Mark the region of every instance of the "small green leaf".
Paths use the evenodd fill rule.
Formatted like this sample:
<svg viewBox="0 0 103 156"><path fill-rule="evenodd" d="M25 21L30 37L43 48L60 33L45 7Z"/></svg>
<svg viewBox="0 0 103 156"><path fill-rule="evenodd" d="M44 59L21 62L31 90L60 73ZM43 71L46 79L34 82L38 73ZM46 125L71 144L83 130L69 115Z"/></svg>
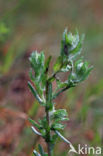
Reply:
<svg viewBox="0 0 103 156"><path fill-rule="evenodd" d="M93 68L94 67L88 67L88 62L84 62L80 59L81 60L76 61L75 65L75 69L77 77L79 82L84 81L88 76Z"/></svg>
<svg viewBox="0 0 103 156"><path fill-rule="evenodd" d="M65 65L67 64L63 65L63 67L61 69L62 72L66 72L70 71L71 67L72 68L69 64Z"/></svg>
<svg viewBox="0 0 103 156"><path fill-rule="evenodd" d="M83 62L82 59L80 59L76 61L75 66L76 73L79 75L83 75L88 69L88 62Z"/></svg>
<svg viewBox="0 0 103 156"><path fill-rule="evenodd" d="M65 56L70 60L73 60L77 58L78 55L80 55L82 47L83 39L84 39L84 35L83 34L80 38L78 32L75 33L77 34L72 35L72 34L70 31L68 34L67 30L68 29L66 29L63 34L63 37L61 43L61 56L63 57L63 61Z"/></svg>
<svg viewBox="0 0 103 156"><path fill-rule="evenodd" d="M29 82L28 81L28 85L31 91L37 100L41 105L45 105L44 104L42 100L39 96L32 84Z"/></svg>
<svg viewBox="0 0 103 156"><path fill-rule="evenodd" d="M46 130L45 129L41 129L40 132L41 133L43 138L45 139L46 137Z"/></svg>
<svg viewBox="0 0 103 156"><path fill-rule="evenodd" d="M74 72L71 72L68 78L68 82L71 87L72 87L85 80L88 76L93 68L94 67L88 67L88 62L84 62L82 61L84 60L80 59L76 61L74 68Z"/></svg>
<svg viewBox="0 0 103 156"><path fill-rule="evenodd" d="M44 72L44 65L45 57L43 52L39 53L36 51L32 53L29 59L30 62L33 69L35 73L35 79L38 83L39 82L42 80L42 76Z"/></svg>
<svg viewBox="0 0 103 156"><path fill-rule="evenodd" d="M39 144L38 147L39 151L41 155L42 156L44 156L45 153L42 146Z"/></svg>
<svg viewBox="0 0 103 156"><path fill-rule="evenodd" d="M75 49L74 47L70 52L69 59L71 60L72 59L73 60L77 58L77 56L81 54L82 46L84 38L84 33L79 40L76 46L75 45Z"/></svg>
<svg viewBox="0 0 103 156"><path fill-rule="evenodd" d="M52 124L51 129L56 130L63 130L65 126L59 123L56 123L56 122Z"/></svg>
<svg viewBox="0 0 103 156"><path fill-rule="evenodd" d="M56 144L55 143L58 137L57 133L56 135L55 133L52 137L52 143Z"/></svg>
<svg viewBox="0 0 103 156"><path fill-rule="evenodd" d="M51 119L52 119L57 122L59 121L63 121L68 120L67 115L68 117L68 114L66 110L64 109L61 109L57 110L52 114Z"/></svg>
<svg viewBox="0 0 103 156"><path fill-rule="evenodd" d="M82 81L86 80L90 73L93 69L93 67L90 67L85 73L82 78L81 81Z"/></svg>
<svg viewBox="0 0 103 156"><path fill-rule="evenodd" d="M36 127L31 126L33 132L37 135L41 136L43 135L34 128Z"/></svg>
<svg viewBox="0 0 103 156"><path fill-rule="evenodd" d="M38 122L40 123L40 127L42 127L42 129L45 129L48 125L47 121L45 116L44 115L43 119L40 120L39 118ZM43 132L44 134L44 131Z"/></svg>
<svg viewBox="0 0 103 156"><path fill-rule="evenodd" d="M68 78L68 83L70 87L74 87L76 85L75 82L77 82L77 75L73 72L71 72Z"/></svg>
<svg viewBox="0 0 103 156"><path fill-rule="evenodd" d="M63 88L67 86L68 85L68 81L62 82L60 80L56 80L57 84L57 90L61 88Z"/></svg>
<svg viewBox="0 0 103 156"><path fill-rule="evenodd" d="M43 148L39 143L38 148L41 155L42 156L48 156L48 154L44 152Z"/></svg>
<svg viewBox="0 0 103 156"><path fill-rule="evenodd" d="M35 76L33 75L33 71L34 70L30 69L29 74L30 79L34 82L35 80Z"/></svg>
<svg viewBox="0 0 103 156"><path fill-rule="evenodd" d="M56 72L60 70L62 66L62 58L63 57L59 56L56 61L56 63L55 63L53 68L54 72Z"/></svg>
<svg viewBox="0 0 103 156"><path fill-rule="evenodd" d="M45 65L45 72L47 72L49 68L49 66L52 56L49 56L47 60L46 61L44 67Z"/></svg>
<svg viewBox="0 0 103 156"><path fill-rule="evenodd" d="M35 122L35 121L30 118L28 119L31 124L37 128L40 129L40 125Z"/></svg>

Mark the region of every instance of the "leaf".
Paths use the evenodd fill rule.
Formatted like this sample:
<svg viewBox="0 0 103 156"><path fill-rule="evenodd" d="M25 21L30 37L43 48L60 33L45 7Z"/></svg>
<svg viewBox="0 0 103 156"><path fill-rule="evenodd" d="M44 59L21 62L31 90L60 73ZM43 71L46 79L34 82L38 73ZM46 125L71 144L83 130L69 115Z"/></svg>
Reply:
<svg viewBox="0 0 103 156"><path fill-rule="evenodd" d="M90 73L93 69L93 67L90 67L83 76L81 80L79 81L83 81L86 80Z"/></svg>
<svg viewBox="0 0 103 156"><path fill-rule="evenodd" d="M67 33L68 29L66 27L65 29L62 36L62 40L65 41L65 38L67 37L65 37Z"/></svg>
<svg viewBox="0 0 103 156"><path fill-rule="evenodd" d="M57 122L60 121L68 120L67 115L68 117L68 114L66 110L64 109L58 109L60 110L56 110L51 117L53 120Z"/></svg>
<svg viewBox="0 0 103 156"><path fill-rule="evenodd" d="M34 82L35 80L35 76L33 75L33 71L34 70L30 69L29 74L30 79Z"/></svg>
<svg viewBox="0 0 103 156"><path fill-rule="evenodd" d="M41 129L40 132L41 133L43 138L45 139L46 137L46 130L45 129Z"/></svg>
<svg viewBox="0 0 103 156"><path fill-rule="evenodd" d="M55 143L58 137L57 133L56 135L55 133L52 137L52 143L56 144Z"/></svg>
<svg viewBox="0 0 103 156"><path fill-rule="evenodd" d="M66 72L70 71L71 67L69 64L67 64L63 65L63 67L61 69L62 72Z"/></svg>
<svg viewBox="0 0 103 156"><path fill-rule="evenodd" d="M62 82L58 79L57 81L56 79L57 85L57 89L55 90L59 90L58 89L66 87L68 85L68 81Z"/></svg>
<svg viewBox="0 0 103 156"><path fill-rule="evenodd" d="M73 60L77 58L77 56L81 54L82 47L84 36L85 35L82 35L79 41L78 40L78 44L75 46L75 48L71 50L69 54L70 54L69 57L70 61L72 59Z"/></svg>
<svg viewBox="0 0 103 156"><path fill-rule="evenodd" d="M76 61L75 65L75 69L78 81L81 82L85 80L88 76L93 68L94 67L88 67L88 62L87 61L83 62L80 58L80 60Z"/></svg>
<svg viewBox="0 0 103 156"><path fill-rule="evenodd" d="M30 69L29 74L30 79L33 81L33 84L34 82L38 93L39 93L41 96L45 87L46 78L45 74L42 74L42 82L40 84L41 79L38 79L40 80L39 82L37 77L36 78L33 72L33 69Z"/></svg>
<svg viewBox="0 0 103 156"><path fill-rule="evenodd" d="M37 100L41 105L45 105L44 104L42 100L39 96L35 89L29 81L28 84L28 85L31 91Z"/></svg>
<svg viewBox="0 0 103 156"><path fill-rule="evenodd" d="M41 132L40 134L32 125L31 129L32 127L32 131L36 134L40 136L42 136Z"/></svg>
<svg viewBox="0 0 103 156"><path fill-rule="evenodd" d="M45 67L46 69L45 64L45 57L43 52L39 53L36 51L32 53L29 59L31 64L31 66L33 70L33 71L31 69L30 74L30 76L31 80L35 83L36 89L40 96L41 95L42 97L43 93L44 89L45 91L45 84L46 80L45 71L46 70ZM50 57L49 56L49 60L50 62ZM47 62L47 66L48 64L49 62ZM34 73L32 72L34 71Z"/></svg>
<svg viewBox="0 0 103 156"><path fill-rule="evenodd" d="M63 34L63 37L61 43L61 56L63 57L63 61L65 56L70 60L73 60L77 58L78 55L80 55L82 48L83 38L84 40L84 36L83 34L80 38L78 32L75 33L77 34L72 35L72 33L71 32L67 32L67 29L66 29Z"/></svg>
<svg viewBox="0 0 103 156"><path fill-rule="evenodd" d="M44 72L44 65L45 57L43 52L39 53L36 51L34 53L33 51L29 59L29 60L33 69L35 73L35 79L38 83L39 82L42 80L42 76Z"/></svg>
<svg viewBox="0 0 103 156"><path fill-rule="evenodd" d="M48 156L48 154L44 152L43 148L39 143L38 148L41 155L42 156Z"/></svg>
<svg viewBox="0 0 103 156"><path fill-rule="evenodd" d="M70 87L74 87L78 81L78 79L76 73L72 72L71 72L68 78L68 83Z"/></svg>
<svg viewBox="0 0 103 156"><path fill-rule="evenodd" d="M55 122L55 123L52 124L51 129L56 130L63 130L65 126L60 123Z"/></svg>
<svg viewBox="0 0 103 156"><path fill-rule="evenodd" d="M47 72L49 68L49 66L52 56L49 56L45 63L44 67L45 67L44 71Z"/></svg>
<svg viewBox="0 0 103 156"><path fill-rule="evenodd" d="M71 72L71 73L68 78L68 82L71 87L72 87L85 80L88 76L93 68L94 67L88 67L88 62L83 62L82 59L80 59L76 61L74 68L74 72Z"/></svg>
<svg viewBox="0 0 103 156"><path fill-rule="evenodd" d="M45 116L44 115L43 119L40 120L39 118L38 122L40 123L41 130L45 129L44 130L45 130L46 126L47 128L48 124ZM41 131L42 134L42 132L45 133L45 131Z"/></svg>
<svg viewBox="0 0 103 156"><path fill-rule="evenodd" d="M39 129L40 129L40 125L35 122L35 121L30 118L28 118L29 122L34 126Z"/></svg>
<svg viewBox="0 0 103 156"><path fill-rule="evenodd" d="M69 144L70 148L71 148L69 152L71 151L72 152L77 153L77 152L71 142L68 140L62 135L61 134L60 132L56 131L55 132L62 140L68 144Z"/></svg>
<svg viewBox="0 0 103 156"><path fill-rule="evenodd" d="M41 156L45 156L43 155L45 154L43 148L39 143L38 148L41 155Z"/></svg>
<svg viewBox="0 0 103 156"><path fill-rule="evenodd" d="M35 150L34 149L33 154L36 156L42 156Z"/></svg>
<svg viewBox="0 0 103 156"><path fill-rule="evenodd" d="M56 61L56 62L53 67L54 72L56 72L60 70L62 65L62 58L63 57L59 56Z"/></svg>
<svg viewBox="0 0 103 156"><path fill-rule="evenodd" d="M44 75L40 76L42 77L42 82L41 83L39 82L35 79L34 80L34 84L35 82L36 89L38 93L38 94L42 96L43 94L45 82Z"/></svg>
<svg viewBox="0 0 103 156"><path fill-rule="evenodd" d="M75 65L75 69L77 74L80 75L84 74L88 69L88 62L84 62L82 61L84 60L80 59L76 61Z"/></svg>

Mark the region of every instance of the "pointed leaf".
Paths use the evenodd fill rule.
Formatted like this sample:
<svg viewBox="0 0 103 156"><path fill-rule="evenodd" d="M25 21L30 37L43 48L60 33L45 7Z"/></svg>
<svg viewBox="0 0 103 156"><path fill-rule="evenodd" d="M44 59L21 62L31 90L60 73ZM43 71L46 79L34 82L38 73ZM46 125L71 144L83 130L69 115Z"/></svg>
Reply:
<svg viewBox="0 0 103 156"><path fill-rule="evenodd" d="M39 144L38 147L39 151L41 155L42 156L44 156L45 153L42 146Z"/></svg>
<svg viewBox="0 0 103 156"><path fill-rule="evenodd" d="M49 68L49 66L52 56L49 56L45 63L45 72L47 72Z"/></svg>
<svg viewBox="0 0 103 156"><path fill-rule="evenodd" d="M51 129L56 130L63 130L65 126L59 123L55 122L54 122L51 127Z"/></svg>
<svg viewBox="0 0 103 156"><path fill-rule="evenodd" d="M30 118L28 119L32 125L39 129L40 129L40 125L35 122L35 121Z"/></svg>
<svg viewBox="0 0 103 156"><path fill-rule="evenodd" d="M29 82L28 81L28 85L33 94L39 103L43 105L43 102L41 98L40 98L32 84Z"/></svg>
<svg viewBox="0 0 103 156"><path fill-rule="evenodd" d="M42 156L35 150L34 149L33 154L36 156Z"/></svg>
<svg viewBox="0 0 103 156"><path fill-rule="evenodd" d="M57 58L56 63L55 63L53 68L54 72L56 72L60 70L62 65L62 57L61 56Z"/></svg>

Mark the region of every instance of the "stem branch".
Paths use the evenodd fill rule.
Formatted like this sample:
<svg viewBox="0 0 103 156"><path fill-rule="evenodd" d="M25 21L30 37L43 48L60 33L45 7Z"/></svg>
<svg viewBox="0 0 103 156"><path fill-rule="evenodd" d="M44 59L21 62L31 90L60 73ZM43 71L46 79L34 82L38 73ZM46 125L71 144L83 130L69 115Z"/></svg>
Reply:
<svg viewBox="0 0 103 156"><path fill-rule="evenodd" d="M45 109L47 122L46 133L46 140L48 152L48 156L51 156L51 148L50 137L51 139L50 132L50 119L49 115L48 102L49 88L49 83L47 80L46 87L46 108Z"/></svg>

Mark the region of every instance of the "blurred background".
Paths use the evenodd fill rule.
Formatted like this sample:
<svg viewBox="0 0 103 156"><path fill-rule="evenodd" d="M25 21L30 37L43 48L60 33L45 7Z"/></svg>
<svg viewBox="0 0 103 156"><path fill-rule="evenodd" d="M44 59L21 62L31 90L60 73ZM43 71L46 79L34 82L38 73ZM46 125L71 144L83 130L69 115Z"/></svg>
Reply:
<svg viewBox="0 0 103 156"><path fill-rule="evenodd" d="M33 50L44 50L46 56L52 54L54 62L60 51L60 42L62 35L62 33L66 27L73 33L77 27L80 34L85 33L85 41L83 47L83 54L90 64L94 66L94 69L88 79L80 85L75 88L68 91L56 99L57 104L56 108L66 108L68 112L70 120L66 123L67 125L63 133L73 144L76 148L78 144L82 145L87 144L94 147L100 146L103 147L103 1L101 0L64 0L28 0L0 0L0 156L32 156L32 152L34 148L37 149L38 143L42 143L45 149L45 144L43 140L32 133L29 122L27 120L28 116L36 120L43 116L42 109L32 95L27 86L27 82L29 79L28 73L30 67L28 58ZM55 156L66 156L69 149L68 145L59 140L58 141L55 148Z"/></svg>

